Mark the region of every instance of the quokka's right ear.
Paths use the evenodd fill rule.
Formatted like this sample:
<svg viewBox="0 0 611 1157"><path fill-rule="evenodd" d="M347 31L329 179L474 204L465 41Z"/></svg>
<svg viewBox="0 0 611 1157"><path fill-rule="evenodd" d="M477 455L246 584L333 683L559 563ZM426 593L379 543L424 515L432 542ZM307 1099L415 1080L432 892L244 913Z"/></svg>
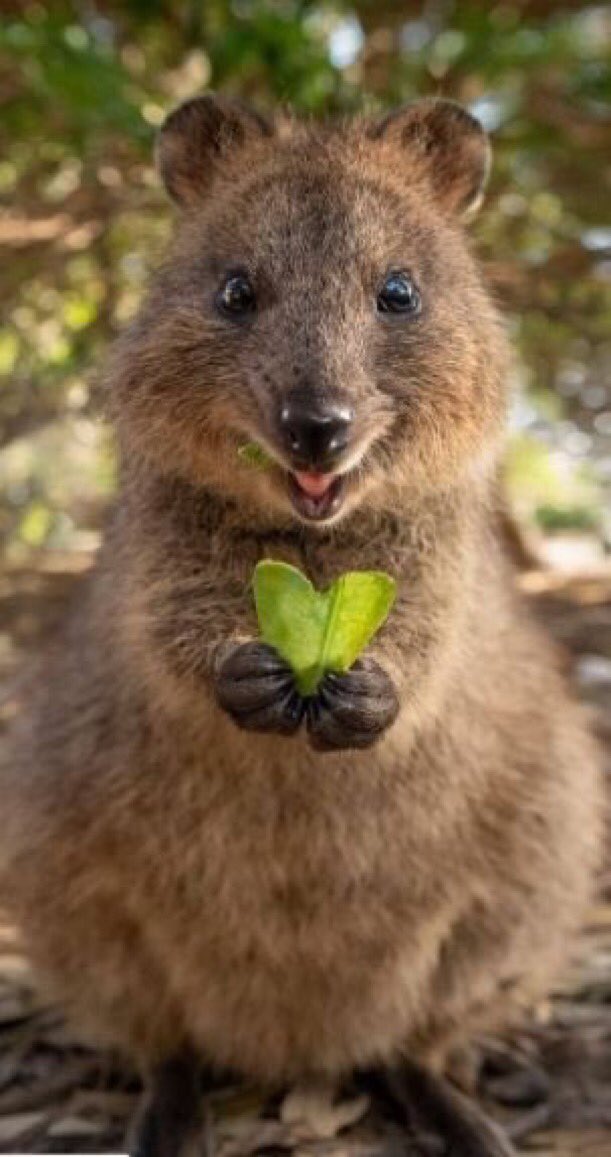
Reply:
<svg viewBox="0 0 611 1157"><path fill-rule="evenodd" d="M273 128L262 116L235 102L210 93L187 101L169 114L160 131L157 143L156 154L158 169L169 195L181 206L191 207L197 204L205 194L223 157L233 149L241 147L250 139L272 136Z"/></svg>

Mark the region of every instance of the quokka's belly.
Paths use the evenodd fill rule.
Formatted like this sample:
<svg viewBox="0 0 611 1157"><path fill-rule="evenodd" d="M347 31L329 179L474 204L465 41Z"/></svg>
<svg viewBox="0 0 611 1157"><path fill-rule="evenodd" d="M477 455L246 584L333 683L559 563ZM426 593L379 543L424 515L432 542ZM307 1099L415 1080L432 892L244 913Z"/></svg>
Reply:
<svg viewBox="0 0 611 1157"><path fill-rule="evenodd" d="M441 941L465 896L457 871L446 873L444 856L436 857L441 870L432 871L436 840L443 841L445 824L438 813L434 831L420 821L431 805L424 792L420 801L397 750L387 749L391 768L382 766L380 753L347 753L343 760L322 760L299 743L266 746L264 760L255 757L262 743L239 734L214 767L207 765L183 793L178 783L171 816L156 813L153 819L156 847L165 850L159 864L142 864L142 903L132 890L132 901L146 921L144 940L156 950L188 1030L205 1056L260 1077L279 1080L306 1070L345 1070L393 1051L422 1020ZM277 753L286 751L286 765Z"/></svg>
<svg viewBox="0 0 611 1157"><path fill-rule="evenodd" d="M167 895L159 909L159 941L168 946L166 967L173 990L179 992L188 1029L201 1049L219 1063L274 1081L306 1071L342 1071L393 1052L422 1019L441 940L452 922L461 894L423 870L423 861L408 844L408 831L397 807L375 817L371 809L359 813L358 800L333 819L322 801L304 787L303 803L294 800L281 819L276 805L246 799L220 816L208 816L198 867L177 882L174 901ZM239 821L248 808L248 825Z"/></svg>
<svg viewBox="0 0 611 1157"><path fill-rule="evenodd" d="M380 898L376 912L368 910L366 897L360 912L356 903L350 916L341 911L329 911L324 921L309 914L267 919L259 929L236 928L229 918L225 930L209 928L203 943L182 941L180 965L172 970L172 984L180 994L189 1031L205 1057L250 1075L272 1081L316 1071L341 1072L394 1053L427 1019L432 977L447 916L440 914L417 923L395 922Z"/></svg>

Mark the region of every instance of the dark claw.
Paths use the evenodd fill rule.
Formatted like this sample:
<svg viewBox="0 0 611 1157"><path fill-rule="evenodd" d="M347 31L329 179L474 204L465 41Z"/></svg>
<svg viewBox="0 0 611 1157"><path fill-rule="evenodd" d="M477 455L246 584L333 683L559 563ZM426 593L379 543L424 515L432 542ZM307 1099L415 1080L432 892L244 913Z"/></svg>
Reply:
<svg viewBox="0 0 611 1157"><path fill-rule="evenodd" d="M219 701L223 707L237 714L256 712L271 704L285 699L293 693L292 681L289 674L252 675L238 679L232 679L223 668L216 683Z"/></svg>
<svg viewBox="0 0 611 1157"><path fill-rule="evenodd" d="M417 1152L435 1152L435 1145L442 1146L437 1151L448 1157L516 1157L515 1151L507 1137L496 1124L491 1121L477 1105L454 1089L445 1079L430 1072L416 1064L406 1062L396 1069L371 1070L362 1076L364 1087L383 1101L417 1146Z"/></svg>
<svg viewBox="0 0 611 1157"><path fill-rule="evenodd" d="M350 670L346 675L329 672L325 677L324 684L330 688L340 689L346 686L346 679L350 680L350 694L356 698L383 698L389 695L396 698L394 687L390 678L384 669L372 658L367 657L356 661Z"/></svg>
<svg viewBox="0 0 611 1157"><path fill-rule="evenodd" d="M325 751L355 748L365 748L372 745L394 721L399 711L399 701L392 682L386 672L372 659L358 660L347 674L330 673L325 676L316 695L307 703L307 725L311 744L316 750Z"/></svg>
<svg viewBox="0 0 611 1157"><path fill-rule="evenodd" d="M254 710L240 712L226 708L236 724L245 730L275 733L281 735L293 735L299 727L304 713L304 702L294 691L294 693Z"/></svg>
<svg viewBox="0 0 611 1157"><path fill-rule="evenodd" d="M194 1057L188 1052L169 1060L155 1071L133 1127L133 1137L127 1140L131 1157L183 1157L187 1151L193 1152L192 1144L198 1136L202 1126L201 1101L201 1076L200 1067Z"/></svg>
<svg viewBox="0 0 611 1157"><path fill-rule="evenodd" d="M298 729L304 714L304 702L296 690L293 675L289 667L271 647L259 642L250 642L234 648L217 668L215 684L217 697L220 705L231 717L237 725L247 730L270 732L283 735L291 735Z"/></svg>

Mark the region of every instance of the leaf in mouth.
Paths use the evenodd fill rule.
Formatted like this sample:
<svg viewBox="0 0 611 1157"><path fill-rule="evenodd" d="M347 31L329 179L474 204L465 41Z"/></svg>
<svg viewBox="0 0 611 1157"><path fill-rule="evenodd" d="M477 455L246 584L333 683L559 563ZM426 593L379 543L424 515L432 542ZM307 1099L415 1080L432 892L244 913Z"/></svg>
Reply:
<svg viewBox="0 0 611 1157"><path fill-rule="evenodd" d="M287 661L293 670L300 693L305 696L313 695L326 671L344 672L349 669L387 618L396 597L396 582L384 572L346 572L324 591L317 591L304 574L293 566L274 560L265 560L256 565L253 582L255 601L261 637Z"/></svg>
<svg viewBox="0 0 611 1157"><path fill-rule="evenodd" d="M243 444L237 451L238 455L242 460L250 465L260 469L266 469L272 464L272 460L269 454L257 443L253 441Z"/></svg>

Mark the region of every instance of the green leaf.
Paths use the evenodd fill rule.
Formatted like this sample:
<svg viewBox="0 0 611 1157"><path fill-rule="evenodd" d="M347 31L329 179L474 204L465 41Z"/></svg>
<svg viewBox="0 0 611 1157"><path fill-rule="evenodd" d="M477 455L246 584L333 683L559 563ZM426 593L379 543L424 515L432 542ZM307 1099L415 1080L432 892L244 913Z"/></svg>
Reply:
<svg viewBox="0 0 611 1157"><path fill-rule="evenodd" d="M348 670L386 619L396 598L396 583L390 576L382 572L349 572L339 578L326 593L329 603L329 617L325 638L325 644L321 662L325 670L344 671Z"/></svg>
<svg viewBox="0 0 611 1157"><path fill-rule="evenodd" d="M262 447L257 442L249 442L238 448L238 456L250 465L258 468L265 469L271 465L272 459Z"/></svg>
<svg viewBox="0 0 611 1157"><path fill-rule="evenodd" d="M264 560L255 569L253 584L258 621L263 640L278 651L293 669L300 692L305 695L312 695L326 671L345 672L350 668L388 616L396 595L396 582L384 572L348 572L335 581L326 591L317 592L310 581L295 567L273 560Z"/></svg>

